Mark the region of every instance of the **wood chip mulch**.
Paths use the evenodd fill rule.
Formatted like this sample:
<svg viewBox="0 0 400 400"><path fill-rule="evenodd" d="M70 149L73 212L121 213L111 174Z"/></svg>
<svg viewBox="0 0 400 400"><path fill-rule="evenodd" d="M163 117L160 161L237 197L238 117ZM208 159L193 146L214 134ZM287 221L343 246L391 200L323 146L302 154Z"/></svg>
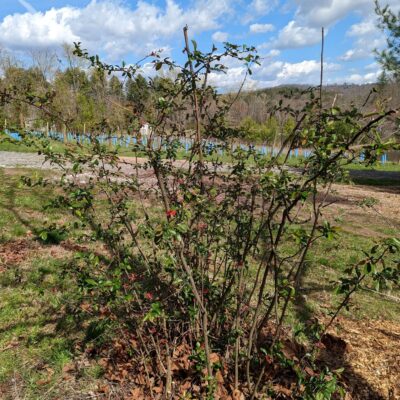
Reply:
<svg viewBox="0 0 400 400"><path fill-rule="evenodd" d="M344 366L343 377L352 399L363 400L395 400L400 399L400 323L395 321L377 320L353 320L341 318L334 329L330 330L331 344L322 356L330 364L334 367Z"/></svg>

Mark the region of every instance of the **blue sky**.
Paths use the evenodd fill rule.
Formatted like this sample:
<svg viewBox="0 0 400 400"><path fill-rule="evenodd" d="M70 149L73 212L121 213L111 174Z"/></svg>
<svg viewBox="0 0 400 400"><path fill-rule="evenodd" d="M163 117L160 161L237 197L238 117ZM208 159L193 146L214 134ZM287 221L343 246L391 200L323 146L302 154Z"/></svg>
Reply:
<svg viewBox="0 0 400 400"><path fill-rule="evenodd" d="M27 60L31 51L43 50L60 51L62 44L80 40L84 47L111 62L127 61L133 62L154 49L163 49L166 54L181 62L183 42L182 28L185 24L189 25L191 35L204 50L214 43L219 47L223 41L256 46L262 59L261 65L255 69L252 78L247 81L247 88L259 88L294 83L317 83L319 74L320 32L322 25L326 29L325 83L357 83L374 82L380 71L372 53L374 48L379 48L385 45L384 35L376 28L376 19L373 0L193 0L187 1L173 0L1 0L0 11L0 48ZM241 65L230 62L230 69L225 76L212 76L212 82L224 90L230 90L240 85L244 71ZM399 7L397 0L385 0L395 9Z"/></svg>

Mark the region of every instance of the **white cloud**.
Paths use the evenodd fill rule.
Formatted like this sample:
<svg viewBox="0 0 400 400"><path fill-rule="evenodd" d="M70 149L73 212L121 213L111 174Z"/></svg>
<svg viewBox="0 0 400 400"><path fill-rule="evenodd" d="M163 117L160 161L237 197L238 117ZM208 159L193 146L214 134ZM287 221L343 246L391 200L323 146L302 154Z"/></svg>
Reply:
<svg viewBox="0 0 400 400"><path fill-rule="evenodd" d="M239 66L231 68L225 73L217 73L213 72L209 74L209 83L217 87L223 91L235 91L239 89L242 85L244 81L243 89L246 90L255 90L258 86L258 82L248 75L247 78L246 75L246 68Z"/></svg>
<svg viewBox="0 0 400 400"><path fill-rule="evenodd" d="M316 73L319 74L320 70L320 62L315 60L305 60L298 63L284 63L282 68L277 75L277 78L286 81L290 81L294 79L299 80L299 78L303 79L307 77L314 77ZM336 71L341 68L338 64L328 63L324 63L324 71Z"/></svg>
<svg viewBox="0 0 400 400"><path fill-rule="evenodd" d="M379 67L380 68L379 64L376 62L374 62L369 64L364 67L367 70L372 70L376 71Z"/></svg>
<svg viewBox="0 0 400 400"><path fill-rule="evenodd" d="M353 11L364 12L370 8L373 8L373 2L370 0L321 0L317 2L314 0L297 0L298 6L296 14L297 19L314 27L329 26L341 19L349 13Z"/></svg>
<svg viewBox="0 0 400 400"><path fill-rule="evenodd" d="M252 0L250 4L248 5L246 14L245 15L242 21L246 24L251 21L262 16L266 15L272 11L279 3L279 0Z"/></svg>
<svg viewBox="0 0 400 400"><path fill-rule="evenodd" d="M53 8L45 13L38 12L34 13L18 14L6 16L0 25L0 29L2 33L0 40L7 47L11 49L20 49L56 46L64 42L71 42L79 40L79 36L74 34L70 25L70 21L79 17L80 12L76 9L65 7L57 10Z"/></svg>
<svg viewBox="0 0 400 400"><path fill-rule="evenodd" d="M349 83L358 84L373 83L377 82L379 76L381 72L382 71L375 71L377 72L373 72L365 74L352 74L343 78L342 81Z"/></svg>
<svg viewBox="0 0 400 400"><path fill-rule="evenodd" d="M347 36L356 39L351 48L338 59L342 61L347 61L365 58L371 56L374 49L381 47L384 42L384 37L376 26L377 21L377 17L374 10L374 0L295 0L297 7L292 20L278 33L277 37L263 44L259 45L259 49L274 47L282 49L307 47L321 42L321 27L325 27L326 34L331 27L340 20L349 15L354 14L361 17L360 21L349 28ZM400 8L398 0L385 0L394 11Z"/></svg>
<svg viewBox="0 0 400 400"><path fill-rule="evenodd" d="M347 51L344 54L338 58L341 60L344 61L352 61L362 59L367 57L371 55L371 53L370 52L365 50L366 49L351 49Z"/></svg>
<svg viewBox="0 0 400 400"><path fill-rule="evenodd" d="M213 32L212 39L213 41L218 42L226 42L228 38L228 33L226 32L218 31L214 33Z"/></svg>
<svg viewBox="0 0 400 400"><path fill-rule="evenodd" d="M250 5L249 8L251 10L257 15L265 15L267 14L275 8L279 2L276 0L253 0Z"/></svg>
<svg viewBox="0 0 400 400"><path fill-rule="evenodd" d="M268 62L264 61L261 66L256 69L254 74L257 78L258 79L262 81L273 81L277 79L277 75L282 69L284 65L284 62L280 61L275 61L271 62L267 61Z"/></svg>
<svg viewBox="0 0 400 400"><path fill-rule="evenodd" d="M67 6L60 8L52 8L44 12L37 12L27 0L17 0L27 9L28 13L9 15L0 20L0 46L13 50L20 50L55 47L65 42L81 41L83 46L93 53L99 53L110 61L118 61L127 55L141 56L152 50L166 47L170 53L177 52L176 48L172 50L175 40L182 45L182 27L188 23L191 37L207 31L215 42L225 41L232 36L243 37L246 26L233 33L227 20L235 11L237 18L248 25L249 32L254 34L272 32L274 27L262 18L281 4L281 0L252 0L237 2L230 0L195 0L185 3L174 0L159 2L152 0L140 0L136 2L124 0L86 0L86 6L78 7ZM384 35L377 29L373 0L287 0L285 4L294 6L291 21L270 40L257 46L259 50L264 49L261 66L254 67L252 76L247 79L246 88L296 83L318 84L320 64L315 60L301 60L291 63L279 60L280 49L299 48L319 44L321 40L321 26L325 26L327 32L337 22L350 15L357 18L356 22L348 28L346 41L352 42L348 49L338 60L349 61L373 57L372 50L385 44ZM379 73L379 67L375 64L353 71L346 66L347 71L337 76L338 64L329 63L325 65L326 81L358 83L373 81ZM230 68L227 74L214 74L211 78L217 86L226 90L239 87L246 71L240 64L228 61ZM399 0L382 0L382 4L388 3L395 12L400 8Z"/></svg>
<svg viewBox="0 0 400 400"><path fill-rule="evenodd" d="M9 15L0 23L0 30L2 34L0 40L4 46L13 49L19 49L53 47L65 42L81 41L83 46L93 51L104 51L109 56L114 59L130 53L140 54L158 48L160 42L181 34L183 25L189 24L191 34L195 34L205 31L217 29L220 25L220 19L231 11L229 0L207 0L194 3L190 8L184 9L172 0L167 0L164 8L160 8L149 2L139 1L135 8L130 8L122 2L117 1L91 0L89 4L82 8L69 7L53 8L45 12L39 12Z"/></svg>
<svg viewBox="0 0 400 400"><path fill-rule="evenodd" d="M249 80L248 87L256 88L277 86L287 84L316 84L319 82L320 64L318 60L307 60L296 63L291 63L278 60L274 61L270 59L264 59L262 64L253 68L253 74ZM238 88L244 76L245 68L237 67L229 70L222 80L225 89L234 88ZM332 74L340 69L340 65L332 63L324 63L324 69L327 75L327 80L332 79ZM221 75L218 75L218 80L214 76L215 81L220 86L219 80Z"/></svg>
<svg viewBox="0 0 400 400"><path fill-rule="evenodd" d="M295 16L295 20L302 24L318 28L322 26L328 27L334 24L349 14L354 13L362 18L361 25L365 22L369 23L376 20L374 0L321 0L317 1L313 0L295 0L298 5ZM379 2L382 4L388 4L392 10L396 12L400 9L400 5L398 0L387 0ZM370 29L366 24L362 26L357 27L362 30L367 28Z"/></svg>
<svg viewBox="0 0 400 400"><path fill-rule="evenodd" d="M343 55L339 57L339 60L344 61L352 61L369 58L373 56L373 51L382 47L385 43L384 38L381 36L375 37L373 36L369 38L362 37L355 41L354 45L355 47L346 51Z"/></svg>
<svg viewBox="0 0 400 400"><path fill-rule="evenodd" d="M249 28L250 32L255 33L263 33L270 32L274 30L274 25L270 24L260 24L256 23L258 24L251 24Z"/></svg>
<svg viewBox="0 0 400 400"><path fill-rule="evenodd" d="M276 57L280 55L281 54L280 50L276 49L271 49L269 53L268 52L267 57Z"/></svg>
<svg viewBox="0 0 400 400"><path fill-rule="evenodd" d="M376 35L379 31L376 25L376 21L372 20L366 20L359 23L355 24L352 25L347 33L348 36L356 36Z"/></svg>
<svg viewBox="0 0 400 400"><path fill-rule="evenodd" d="M316 44L321 41L321 34L319 29L307 27L308 26L299 26L296 21L292 20L279 32L278 38L274 41L272 43L275 47L280 48L296 48L308 46Z"/></svg>
<svg viewBox="0 0 400 400"><path fill-rule="evenodd" d="M358 23L351 25L350 29L346 33L346 35L355 39L353 43L353 48L345 52L339 59L343 61L350 61L364 59L373 56L373 51L380 48L385 45L385 39L381 32L376 25L376 16L370 16Z"/></svg>

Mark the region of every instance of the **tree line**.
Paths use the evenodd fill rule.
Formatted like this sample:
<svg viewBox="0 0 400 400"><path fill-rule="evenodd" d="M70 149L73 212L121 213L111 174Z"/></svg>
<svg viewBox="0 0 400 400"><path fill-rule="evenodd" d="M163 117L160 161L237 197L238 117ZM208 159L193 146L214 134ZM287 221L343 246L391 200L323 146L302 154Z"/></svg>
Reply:
<svg viewBox="0 0 400 400"><path fill-rule="evenodd" d="M75 55L71 46L64 45L61 55L47 50L31 52L25 59L30 58L27 66L20 60L0 49L0 89L7 89L14 94L30 93L34 96L47 96L52 106L52 113L47 113L45 109L34 109L22 101L0 106L0 124L7 128L47 129L59 132L67 130L77 133L98 132L106 130L110 133L118 135L135 135L154 111L154 105L174 83L173 72L159 70L151 77L145 77L143 74L122 78L103 70L89 68L87 61ZM238 138L249 143L264 143L275 145L282 143L295 126L295 120L290 114L277 111L277 108L288 107L299 109L305 106L307 86L294 85L243 92L238 95L229 93L219 94L228 102L235 99L227 114L226 123L228 127L236 129ZM393 24L394 15L388 9L377 8L381 28L395 32L388 36L391 47L377 56L383 67L384 71L376 84L356 85L338 85L326 86L323 91L323 102L325 107L340 107L347 109L363 107L366 111L386 106L395 107L400 103L398 64L396 57L397 48L393 43L398 39ZM175 120L180 122L189 132L194 126L194 119L183 112L176 112ZM399 123L393 118L385 122L384 131L393 132L393 126ZM343 134L348 134L346 124L336 128ZM217 107L212 104L208 106L212 113Z"/></svg>

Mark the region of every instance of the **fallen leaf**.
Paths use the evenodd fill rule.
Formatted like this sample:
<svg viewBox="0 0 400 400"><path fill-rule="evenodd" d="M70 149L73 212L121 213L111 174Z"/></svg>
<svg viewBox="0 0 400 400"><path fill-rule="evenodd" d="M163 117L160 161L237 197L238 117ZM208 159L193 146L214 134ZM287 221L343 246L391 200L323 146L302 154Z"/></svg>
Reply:
<svg viewBox="0 0 400 400"><path fill-rule="evenodd" d="M210 361L212 364L217 363L220 361L220 356L216 353L211 353L210 356Z"/></svg>
<svg viewBox="0 0 400 400"><path fill-rule="evenodd" d="M311 376L313 376L318 375L309 367L305 367L304 369L307 374Z"/></svg>
<svg viewBox="0 0 400 400"><path fill-rule="evenodd" d="M37 385L39 386L48 385L46 384L50 383L51 380L48 378L44 378L46 379L41 379L37 381L36 382Z"/></svg>
<svg viewBox="0 0 400 400"><path fill-rule="evenodd" d="M233 391L233 395L232 396L233 400L245 400L245 396L244 395L240 390L237 389Z"/></svg>
<svg viewBox="0 0 400 400"><path fill-rule="evenodd" d="M215 377L218 383L222 384L224 381L224 379L222 375L221 371L218 370L215 375Z"/></svg>
<svg viewBox="0 0 400 400"><path fill-rule="evenodd" d="M65 365L64 366L62 370L64 373L68 373L74 371L75 371L75 365L73 363L69 363Z"/></svg>

